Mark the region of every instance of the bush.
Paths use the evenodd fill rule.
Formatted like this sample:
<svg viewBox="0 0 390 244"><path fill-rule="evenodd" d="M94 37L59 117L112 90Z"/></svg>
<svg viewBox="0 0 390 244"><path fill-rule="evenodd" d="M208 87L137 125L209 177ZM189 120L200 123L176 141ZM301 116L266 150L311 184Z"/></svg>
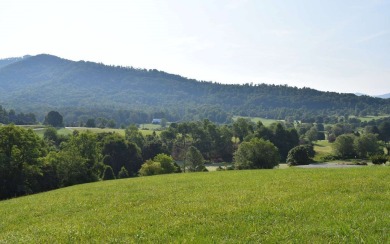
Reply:
<svg viewBox="0 0 390 244"><path fill-rule="evenodd" d="M310 150L310 155L312 155L312 153L310 149L311 148L310 145L304 145L306 146L301 145L291 149L288 153L287 160L287 162L290 166L295 165L304 165L309 164L311 160L309 156L309 152Z"/></svg>
<svg viewBox="0 0 390 244"><path fill-rule="evenodd" d="M114 174L113 170L111 166L106 166L106 167L103 173L103 180L109 180L116 179L115 175Z"/></svg>
<svg viewBox="0 0 390 244"><path fill-rule="evenodd" d="M157 175L162 173L162 168L160 163L159 162L155 162L151 160L147 160L141 167L139 174L142 176L146 176Z"/></svg>
<svg viewBox="0 0 390 244"><path fill-rule="evenodd" d="M275 145L269 141L262 139L255 138L250 141L241 143L234 156L234 164L236 169L271 169L278 165L280 157L279 152Z"/></svg>
<svg viewBox="0 0 390 244"><path fill-rule="evenodd" d="M383 155L378 154L376 155L374 155L370 157L371 160L373 164L379 165L381 164L385 164L387 162L388 158L387 156L382 154Z"/></svg>
<svg viewBox="0 0 390 244"><path fill-rule="evenodd" d="M121 169L118 174L118 179L128 178L129 177L129 173L128 172L124 166L122 166Z"/></svg>

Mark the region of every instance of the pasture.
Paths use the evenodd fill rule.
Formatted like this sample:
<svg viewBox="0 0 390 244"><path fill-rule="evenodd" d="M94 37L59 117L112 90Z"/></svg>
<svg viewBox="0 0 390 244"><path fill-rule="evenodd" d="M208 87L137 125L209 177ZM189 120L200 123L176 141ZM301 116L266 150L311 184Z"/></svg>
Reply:
<svg viewBox="0 0 390 244"><path fill-rule="evenodd" d="M377 243L388 243L390 239L390 167L383 166L341 169L304 169L233 171L165 175L99 182L74 186L39 194L7 200L0 202L0 243L146 243L281 243L354 243L358 242Z"/></svg>
<svg viewBox="0 0 390 244"><path fill-rule="evenodd" d="M331 155L333 150L332 148L332 144L330 143L326 140L319 140L314 143L314 149L316 153L314 160L318 162L322 162L324 157Z"/></svg>
<svg viewBox="0 0 390 244"><path fill-rule="evenodd" d="M102 128L97 128L79 127L64 127L66 128L61 128L57 130L58 134L61 135L69 135L73 133L73 131L75 131L84 132L89 131L93 133L115 133L119 134L123 136L125 135L125 129ZM152 135L154 130L158 136L161 132L162 131L153 129L151 128L156 128L158 127L154 126L149 127L148 125L144 127L141 127L139 131L145 136L148 135ZM46 127L42 126L38 127L40 128L33 128L33 131L38 135L43 138L43 137Z"/></svg>
<svg viewBox="0 0 390 244"><path fill-rule="evenodd" d="M248 119L254 123L258 123L256 122L260 121L264 124L262 125L268 126L272 124L272 123L279 122L283 122L284 124L284 120L269 119L265 118L257 117L253 117L237 116L233 116L233 121L235 121L239 118L241 118Z"/></svg>

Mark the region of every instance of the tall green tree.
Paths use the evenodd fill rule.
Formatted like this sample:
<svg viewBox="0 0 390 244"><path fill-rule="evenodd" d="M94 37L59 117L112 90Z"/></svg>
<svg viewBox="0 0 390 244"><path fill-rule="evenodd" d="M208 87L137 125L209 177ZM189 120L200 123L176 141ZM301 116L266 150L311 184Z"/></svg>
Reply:
<svg viewBox="0 0 390 244"><path fill-rule="evenodd" d="M248 142L243 142L235 153L234 156L234 164L236 169L269 169L273 168L279 164L280 156L277 148L274 144L269 141L265 141L264 139L254 138Z"/></svg>
<svg viewBox="0 0 390 244"><path fill-rule="evenodd" d="M188 170L192 172L203 171L205 168L204 163L204 159L201 153L196 147L192 146L190 146L187 151L186 156L185 163L186 161L186 166L188 166Z"/></svg>
<svg viewBox="0 0 390 244"><path fill-rule="evenodd" d="M28 130L12 125L0 126L0 199L31 193L37 192L41 190L37 180L42 173L42 164L39 158L44 156L46 153L43 141L31 130Z"/></svg>
<svg viewBox="0 0 390 244"><path fill-rule="evenodd" d="M49 125L55 127L62 127L64 126L63 121L63 117L59 112L55 111L50 111L46 116L44 122L45 125Z"/></svg>
<svg viewBox="0 0 390 244"><path fill-rule="evenodd" d="M142 156L140 148L134 143L126 141L124 137L117 134L109 134L104 137L102 144L102 154L106 160L104 160L104 163L110 165L113 170L115 175L118 175L121 167L125 167L131 176L135 176L141 167L142 161Z"/></svg>
<svg viewBox="0 0 390 244"><path fill-rule="evenodd" d="M233 124L233 135L234 137L239 139L240 142L242 142L246 136L254 132L252 131L254 130L252 122L248 119L242 118L238 118Z"/></svg>
<svg viewBox="0 0 390 244"><path fill-rule="evenodd" d="M377 135L372 134L368 133L369 134L364 134L360 136L355 138L354 145L355 150L357 154L360 158L367 158L372 155L381 153L380 152L380 145L377 138Z"/></svg>
<svg viewBox="0 0 390 244"><path fill-rule="evenodd" d="M352 134L341 134L343 135L338 136L333 144L333 149L335 154L338 156L342 158L353 158L356 154L356 153L354 145L355 136Z"/></svg>
<svg viewBox="0 0 390 244"><path fill-rule="evenodd" d="M384 121L378 126L379 132L379 139L385 142L390 142L390 122L388 121Z"/></svg>
<svg viewBox="0 0 390 244"><path fill-rule="evenodd" d="M145 142L145 139L143 135L139 130L137 126L133 124L126 128L125 133L125 137L127 141L135 143L141 150L144 146Z"/></svg>
<svg viewBox="0 0 390 244"><path fill-rule="evenodd" d="M312 145L300 145L291 149L288 154L286 162L290 165L305 165L310 163L311 161L312 156L315 154L310 151L314 151Z"/></svg>

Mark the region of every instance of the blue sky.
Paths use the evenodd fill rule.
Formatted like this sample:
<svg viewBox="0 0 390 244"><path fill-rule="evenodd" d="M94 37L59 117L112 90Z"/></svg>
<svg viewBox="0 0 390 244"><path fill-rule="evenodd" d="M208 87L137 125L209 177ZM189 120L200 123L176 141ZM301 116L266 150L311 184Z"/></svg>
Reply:
<svg viewBox="0 0 390 244"><path fill-rule="evenodd" d="M343 92L360 92L372 95L390 93L390 0L255 0L112 0L108 1L96 0L1 0L0 5L0 58L47 53L73 60L86 60L118 65L157 69L191 78L222 83L253 83L286 84L299 87L309 87L320 90Z"/></svg>

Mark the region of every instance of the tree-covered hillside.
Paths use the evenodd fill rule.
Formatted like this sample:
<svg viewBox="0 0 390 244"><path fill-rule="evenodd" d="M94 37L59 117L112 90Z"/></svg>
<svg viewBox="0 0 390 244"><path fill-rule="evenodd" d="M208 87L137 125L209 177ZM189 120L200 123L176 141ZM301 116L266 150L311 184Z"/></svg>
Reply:
<svg viewBox="0 0 390 244"><path fill-rule="evenodd" d="M23 60L24 58L28 58L31 56L27 55L23 57L17 57L2 59L0 59L0 68L1 68L10 64Z"/></svg>
<svg viewBox="0 0 390 244"><path fill-rule="evenodd" d="M350 94L342 94L331 92L322 92L308 88L289 87L285 85L248 84L242 85L227 85L190 79L156 70L137 69L129 67L117 67L82 61L76 62L49 55L37 55L13 62L0 68L0 104L7 108L14 108L23 111L34 112L41 116L50 109L57 109L64 113L66 118L70 113L75 118L82 114L87 114L92 111L107 114L114 113L118 111L138 111L163 112L165 116L176 120L208 118L215 121L222 122L228 119L230 115L257 116L283 119L287 116L294 116L299 119L312 115L319 115L373 113L390 113L390 100Z"/></svg>

